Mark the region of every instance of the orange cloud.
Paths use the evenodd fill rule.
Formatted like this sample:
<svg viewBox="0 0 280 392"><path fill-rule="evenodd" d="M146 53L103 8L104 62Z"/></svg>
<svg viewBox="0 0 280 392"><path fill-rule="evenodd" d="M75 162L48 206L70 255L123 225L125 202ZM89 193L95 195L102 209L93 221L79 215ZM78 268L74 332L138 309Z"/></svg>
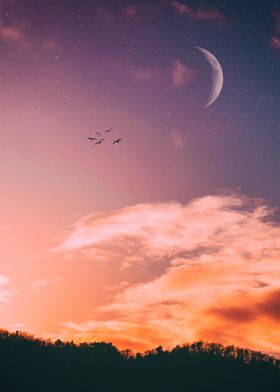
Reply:
<svg viewBox="0 0 280 392"><path fill-rule="evenodd" d="M260 310L266 315L280 321L280 305L279 307L280 301L280 288L277 290L275 290L271 292L259 306Z"/></svg>
<svg viewBox="0 0 280 392"><path fill-rule="evenodd" d="M221 26L224 26L226 22L226 19L224 15L219 11L215 9L195 9L185 4L176 1L172 4L176 12L180 14L184 15L189 18L196 21L212 21Z"/></svg>
<svg viewBox="0 0 280 392"><path fill-rule="evenodd" d="M138 205L107 213L89 215L77 223L63 241L54 251L86 259L118 265L122 269L129 268L137 274L137 265L145 266L147 273L146 278L136 282L128 282L113 291L107 304L94 308L86 321L65 320L62 324L62 337L71 337L78 340L99 339L111 341L123 348L146 349L159 344L170 346L193 340L202 339L244 346L276 354L280 353L279 311L280 263L280 225L272 220L273 211L259 201L236 195L218 195L199 198L185 205L175 202ZM160 263L164 266L160 272L155 273Z"/></svg>

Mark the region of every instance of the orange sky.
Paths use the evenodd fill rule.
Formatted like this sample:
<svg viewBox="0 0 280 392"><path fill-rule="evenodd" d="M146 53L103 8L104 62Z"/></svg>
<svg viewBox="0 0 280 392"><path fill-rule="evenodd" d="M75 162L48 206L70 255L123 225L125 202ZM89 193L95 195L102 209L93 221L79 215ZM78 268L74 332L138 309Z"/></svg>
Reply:
<svg viewBox="0 0 280 392"><path fill-rule="evenodd" d="M161 344L169 348L176 344L200 339L243 346L279 354L279 284L280 226L273 221L273 212L258 200L250 200L240 195L226 195L208 196L183 204L177 202L141 204L103 213L95 213L82 217L58 236L44 253L29 255L29 262L34 271L13 271L10 278L2 266L0 289L2 325L9 329L21 328L41 336L77 340L103 340L112 341L120 347L142 350ZM2 238L14 229L5 226L1 231Z"/></svg>

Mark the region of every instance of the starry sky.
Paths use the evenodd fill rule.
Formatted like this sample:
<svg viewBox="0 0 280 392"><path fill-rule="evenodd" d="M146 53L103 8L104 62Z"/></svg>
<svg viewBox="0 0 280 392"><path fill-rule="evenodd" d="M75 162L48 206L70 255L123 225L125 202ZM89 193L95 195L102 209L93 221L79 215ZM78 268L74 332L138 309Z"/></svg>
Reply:
<svg viewBox="0 0 280 392"><path fill-rule="evenodd" d="M279 103L280 75L280 1L226 1L156 0L152 1L42 0L0 0L0 101L1 105L0 164L1 191L0 196L0 327L13 331L18 329L46 338L111 341L119 347L142 350L161 345L167 347L199 339L243 346L279 355L280 247L280 179L280 107ZM205 48L217 58L223 70L224 83L219 98L206 108L213 87L212 66L196 47ZM89 136L97 137L96 130L106 139L100 146L89 140ZM111 144L117 138L122 138L121 144ZM108 134L103 131L112 127Z"/></svg>

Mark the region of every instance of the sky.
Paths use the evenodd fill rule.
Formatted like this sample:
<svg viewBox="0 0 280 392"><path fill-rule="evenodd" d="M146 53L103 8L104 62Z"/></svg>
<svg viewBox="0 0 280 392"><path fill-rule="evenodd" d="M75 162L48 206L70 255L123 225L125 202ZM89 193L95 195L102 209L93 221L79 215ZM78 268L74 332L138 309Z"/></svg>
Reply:
<svg viewBox="0 0 280 392"><path fill-rule="evenodd" d="M280 215L279 211L280 193L280 103L280 1L179 1L1 0L0 5L0 102L1 106L0 159L0 327L11 331L20 330L45 338L81 341L111 341L121 349L146 350L160 345L167 347L199 340L238 345L280 356ZM217 89L217 72L204 52L196 48L204 48L216 58L222 68L223 86L219 95ZM99 137L96 132L105 140L98 146L87 137ZM213 93L216 99L208 106ZM114 127L108 134L103 130ZM122 138L119 144L112 141Z"/></svg>

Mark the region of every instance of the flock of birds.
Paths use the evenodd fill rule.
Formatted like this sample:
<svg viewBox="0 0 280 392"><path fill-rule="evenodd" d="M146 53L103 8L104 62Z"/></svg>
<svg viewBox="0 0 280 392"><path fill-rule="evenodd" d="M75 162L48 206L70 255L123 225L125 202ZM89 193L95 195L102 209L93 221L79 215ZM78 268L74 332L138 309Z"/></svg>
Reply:
<svg viewBox="0 0 280 392"><path fill-rule="evenodd" d="M100 132L96 131L95 130L95 134L99 137L93 137L91 136L87 137L87 139L93 142L95 142L95 145L101 145L105 138L102 138L102 136ZM112 144L119 144L122 140L122 138L118 138L113 141ZM109 134L114 128L108 128L110 129L106 129L102 132Z"/></svg>

